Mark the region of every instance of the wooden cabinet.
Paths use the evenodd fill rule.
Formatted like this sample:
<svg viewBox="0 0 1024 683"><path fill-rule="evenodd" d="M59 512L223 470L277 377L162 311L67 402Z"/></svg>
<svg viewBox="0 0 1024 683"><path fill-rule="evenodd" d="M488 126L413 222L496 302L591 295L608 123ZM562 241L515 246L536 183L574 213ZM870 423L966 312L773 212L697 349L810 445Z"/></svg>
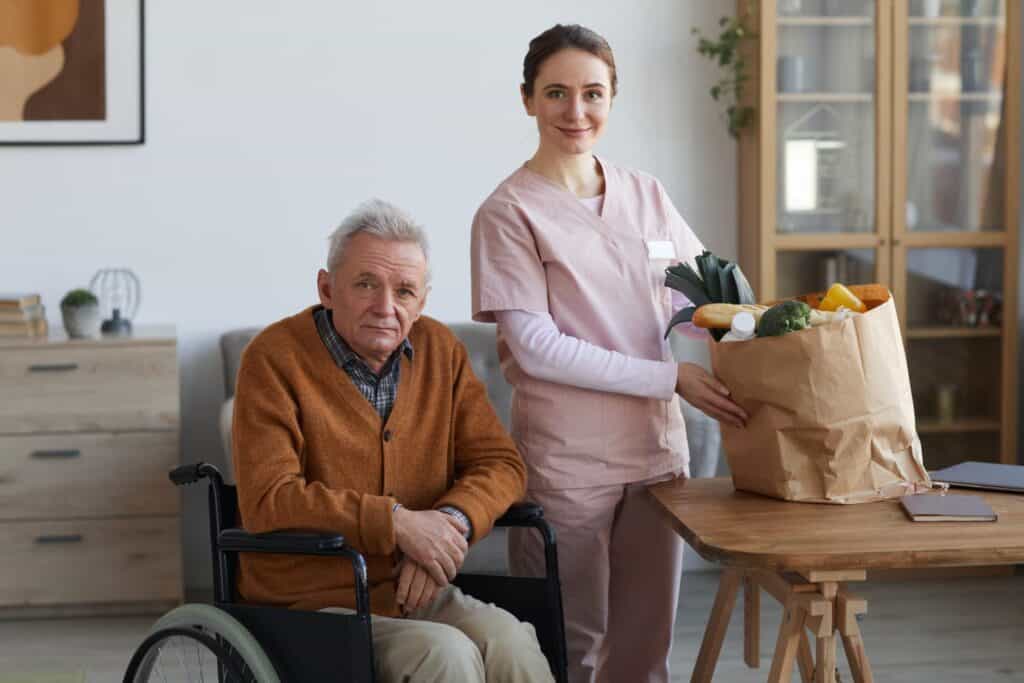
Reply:
<svg viewBox="0 0 1024 683"><path fill-rule="evenodd" d="M1020 135L1020 3L995 0L739 0L739 9L754 8L757 37L748 44L754 71L747 95L759 116L740 140L740 261L761 299L768 300L825 289L832 282L882 282L892 289L901 321L926 467L934 469L967 459L1016 463L1019 161Z"/></svg>
<svg viewBox="0 0 1024 683"><path fill-rule="evenodd" d="M179 494L167 479L167 472L179 462L179 386L176 341L171 328L139 328L133 337L75 340L53 337L43 340L0 340L0 547L4 548L0 569L0 616L100 613L114 611L160 611L183 598Z"/></svg>

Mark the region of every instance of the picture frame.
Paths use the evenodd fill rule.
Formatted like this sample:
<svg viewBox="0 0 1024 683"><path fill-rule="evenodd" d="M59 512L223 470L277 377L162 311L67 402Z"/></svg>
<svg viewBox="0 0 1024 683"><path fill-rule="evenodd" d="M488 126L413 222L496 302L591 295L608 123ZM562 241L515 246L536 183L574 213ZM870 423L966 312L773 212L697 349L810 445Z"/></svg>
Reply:
<svg viewBox="0 0 1024 683"><path fill-rule="evenodd" d="M0 82L0 145L139 145L145 143L145 0L80 0L76 3L58 2L48 11L43 7L49 0L35 0L31 3L12 3L6 8L14 16L0 17L0 22L14 28L0 34L0 60L7 60L0 74L8 83ZM34 11L42 11L43 15L29 16Z"/></svg>

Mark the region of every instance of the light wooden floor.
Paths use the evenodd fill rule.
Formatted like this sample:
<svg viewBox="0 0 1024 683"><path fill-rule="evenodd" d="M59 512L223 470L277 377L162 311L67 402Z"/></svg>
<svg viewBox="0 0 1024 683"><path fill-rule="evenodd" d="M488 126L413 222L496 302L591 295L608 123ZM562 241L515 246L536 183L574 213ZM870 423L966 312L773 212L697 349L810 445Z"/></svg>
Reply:
<svg viewBox="0 0 1024 683"><path fill-rule="evenodd" d="M870 583L857 586L857 591L869 599L869 612L861 625L877 681L895 683L981 683L1024 682L1024 576L989 579L963 579L909 583ZM0 622L0 683L21 683L12 672L33 672L50 675L85 669L88 683L108 683L119 681L130 655L153 619L148 618L81 619ZM704 573L685 575L672 661L674 681L688 681L717 583L716 574ZM762 599L762 669L752 672L742 663L742 603L739 599L714 680L741 683L765 680L781 611L766 595ZM840 654L842 681L851 680ZM42 683L46 678L26 677L23 681Z"/></svg>

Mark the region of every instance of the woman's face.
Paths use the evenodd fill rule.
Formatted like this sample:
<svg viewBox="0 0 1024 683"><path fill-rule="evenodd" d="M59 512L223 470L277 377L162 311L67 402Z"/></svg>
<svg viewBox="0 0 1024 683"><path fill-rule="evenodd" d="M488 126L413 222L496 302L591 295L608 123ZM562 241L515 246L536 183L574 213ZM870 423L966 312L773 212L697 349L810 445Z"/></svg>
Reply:
<svg viewBox="0 0 1024 683"><path fill-rule="evenodd" d="M549 57L542 63L536 78L532 95L523 94L523 100L528 114L536 118L540 139L540 149L567 154L580 154L589 152L603 132L610 108L612 96L609 66L598 57L586 51L571 48L559 51Z"/></svg>

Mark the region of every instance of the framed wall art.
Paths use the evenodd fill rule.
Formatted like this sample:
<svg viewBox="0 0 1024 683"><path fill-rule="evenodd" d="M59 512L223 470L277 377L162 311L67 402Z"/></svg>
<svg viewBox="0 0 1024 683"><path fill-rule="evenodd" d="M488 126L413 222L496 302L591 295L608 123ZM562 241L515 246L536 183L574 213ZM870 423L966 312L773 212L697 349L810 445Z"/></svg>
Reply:
<svg viewBox="0 0 1024 683"><path fill-rule="evenodd" d="M72 145L143 144L145 136L144 57L144 0L0 0L0 145Z"/></svg>

